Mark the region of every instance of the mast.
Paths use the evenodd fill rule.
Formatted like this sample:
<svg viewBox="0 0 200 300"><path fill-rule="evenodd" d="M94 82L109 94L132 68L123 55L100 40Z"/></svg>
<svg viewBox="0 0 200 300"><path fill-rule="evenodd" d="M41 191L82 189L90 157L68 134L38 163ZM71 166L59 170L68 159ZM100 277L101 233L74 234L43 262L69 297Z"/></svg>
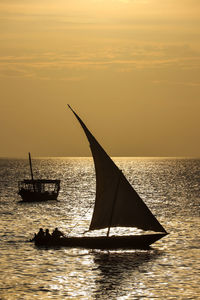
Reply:
<svg viewBox="0 0 200 300"><path fill-rule="evenodd" d="M119 175L117 183L116 190L114 196L112 208L111 213L110 220L107 233L107 237L109 237L110 229L112 225L112 222L114 211L117 198L118 190L120 182L120 174L121 176L120 172Z"/></svg>
<svg viewBox="0 0 200 300"><path fill-rule="evenodd" d="M29 153L29 159L30 169L31 175L31 179L34 180L33 175L32 167L31 156L30 151Z"/></svg>

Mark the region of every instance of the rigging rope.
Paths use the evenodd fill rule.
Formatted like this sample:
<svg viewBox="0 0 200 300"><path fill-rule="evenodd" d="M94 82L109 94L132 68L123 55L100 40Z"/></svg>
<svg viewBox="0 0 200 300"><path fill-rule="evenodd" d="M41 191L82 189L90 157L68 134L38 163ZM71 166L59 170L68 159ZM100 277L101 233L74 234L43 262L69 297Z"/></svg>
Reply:
<svg viewBox="0 0 200 300"><path fill-rule="evenodd" d="M78 225L79 221L72 227L71 227L67 235L68 238L69 235L77 225ZM93 202L89 207L88 210L83 214L86 215L92 207L93 206L94 206ZM82 233L85 234L87 232L89 232L89 230L87 230Z"/></svg>

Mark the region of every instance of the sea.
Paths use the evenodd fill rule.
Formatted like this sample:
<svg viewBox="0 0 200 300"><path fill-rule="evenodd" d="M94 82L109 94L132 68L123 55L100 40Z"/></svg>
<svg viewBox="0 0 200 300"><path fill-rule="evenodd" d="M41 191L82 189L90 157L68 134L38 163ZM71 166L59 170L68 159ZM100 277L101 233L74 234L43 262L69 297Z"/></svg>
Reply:
<svg viewBox="0 0 200 300"><path fill-rule="evenodd" d="M67 235L83 235L87 233L92 215L95 198L96 183L94 166L92 158L45 158L32 159L34 177L46 179L61 179L61 190L57 201L52 201L32 203L21 203L18 193L18 181L30 178L28 159L0 159L0 300L43 299L110 299L200 299L200 189L199 185L200 173L200 159L190 158L140 158L122 157L113 159L140 196L169 234L152 245L151 250L123 250L109 251L72 248L38 248L29 241L40 228L52 230L57 227ZM111 235L117 232L134 233L137 229L125 228L111 229Z"/></svg>

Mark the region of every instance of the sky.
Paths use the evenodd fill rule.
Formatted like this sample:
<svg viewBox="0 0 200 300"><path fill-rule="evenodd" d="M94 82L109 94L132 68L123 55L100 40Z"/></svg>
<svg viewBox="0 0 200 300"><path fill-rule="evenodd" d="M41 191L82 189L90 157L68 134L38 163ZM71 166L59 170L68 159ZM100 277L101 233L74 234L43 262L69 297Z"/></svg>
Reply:
<svg viewBox="0 0 200 300"><path fill-rule="evenodd" d="M80 126L67 106L68 102L82 119L99 142L110 156L177 156L200 157L200 0L195 0L0 0L0 157L27 157L27 153L31 152L33 156L91 156L87 141Z"/></svg>

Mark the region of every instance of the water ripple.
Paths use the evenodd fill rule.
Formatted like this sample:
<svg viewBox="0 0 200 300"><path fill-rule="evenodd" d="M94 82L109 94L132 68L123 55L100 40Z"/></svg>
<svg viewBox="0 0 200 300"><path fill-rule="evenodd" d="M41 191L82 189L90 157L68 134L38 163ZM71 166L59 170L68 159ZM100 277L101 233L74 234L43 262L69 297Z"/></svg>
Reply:
<svg viewBox="0 0 200 300"><path fill-rule="evenodd" d="M97 299L199 299L200 291L199 283L200 265L199 250L200 246L199 233L200 224L199 189L199 171L200 161L196 159L148 159L118 158L114 159L125 175L153 212L170 233L167 237L155 243L152 250L146 251L93 251L81 249L38 249L31 243L27 242L40 227L52 229L58 227L66 233L70 232L77 235L87 230L90 222L95 195L95 176L92 158L77 158L69 159L40 159L34 160L34 171L39 177L61 179L61 190L58 202L52 201L45 203L18 203L16 179L19 180L29 176L29 170L26 160L12 160L0 159L0 215L1 219L0 228L0 300L28 299ZM122 231L118 228L117 233Z"/></svg>

